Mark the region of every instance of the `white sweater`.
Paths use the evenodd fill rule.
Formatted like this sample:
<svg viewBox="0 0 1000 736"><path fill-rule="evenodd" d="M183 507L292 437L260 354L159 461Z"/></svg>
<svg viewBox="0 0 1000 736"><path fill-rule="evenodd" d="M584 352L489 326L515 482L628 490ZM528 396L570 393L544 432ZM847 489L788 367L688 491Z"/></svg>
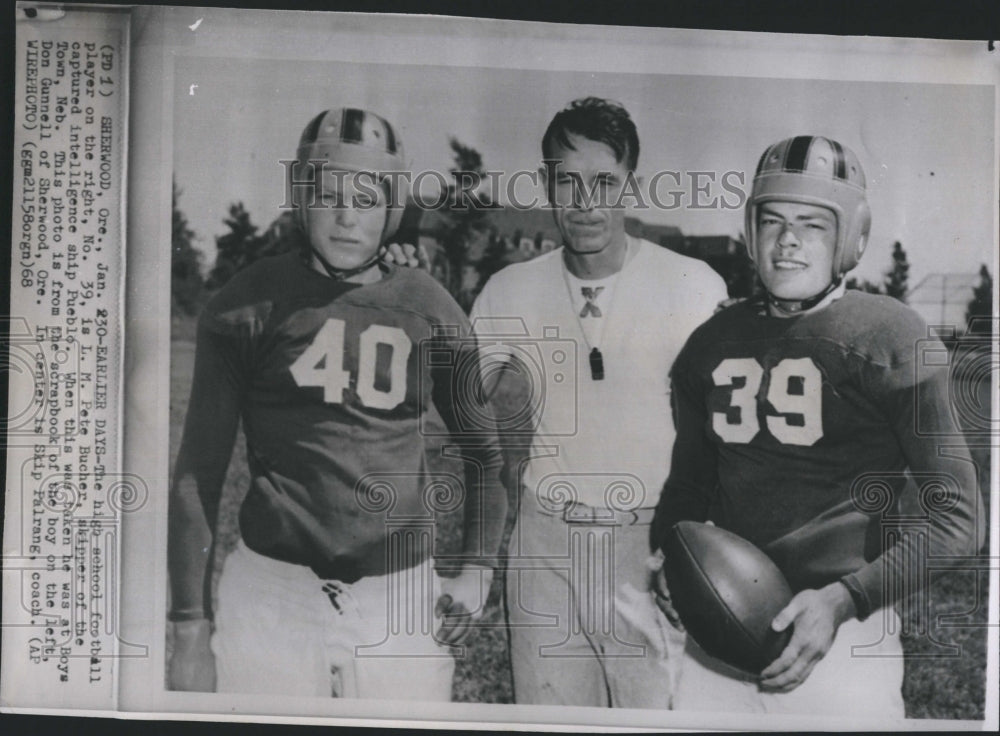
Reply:
<svg viewBox="0 0 1000 736"><path fill-rule="evenodd" d="M689 334L713 313L718 303L727 297L724 282L706 263L629 236L629 250L635 252L619 274L610 304L604 307L601 343L605 380L593 381L588 360L589 349L567 287L561 248L533 260L504 268L489 280L472 308L473 327L479 340L484 375L515 352L529 371L535 396L542 400L532 452L524 477L528 493L537 493L539 499L573 500L599 507L634 508L655 506L670 468L670 454L675 435L670 408L669 370Z"/></svg>

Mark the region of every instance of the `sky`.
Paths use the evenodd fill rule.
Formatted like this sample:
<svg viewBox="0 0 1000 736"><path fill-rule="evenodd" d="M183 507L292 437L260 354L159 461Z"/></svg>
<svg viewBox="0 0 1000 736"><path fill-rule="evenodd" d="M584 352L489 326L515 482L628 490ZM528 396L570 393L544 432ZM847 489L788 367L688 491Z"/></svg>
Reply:
<svg viewBox="0 0 1000 736"><path fill-rule="evenodd" d="M659 171L677 172L686 193L677 209L652 208L637 214L649 223L675 224L688 234L740 234L742 210L692 207L692 172L713 172L708 197L735 201L720 185L726 173L748 188L757 159L767 145L792 135L811 134L832 137L856 151L866 172L873 219L869 248L855 275L877 281L890 266L892 242L899 240L910 255L912 285L935 273L976 273L981 263L992 263L995 208L994 87L986 85L867 81L746 76L747 68L732 71L734 75L628 72L628 45L612 72L573 71L573 64L552 65L544 58L521 60L519 69L484 64L466 43L456 43L454 55L438 48L435 55L447 63L382 63L282 57L282 48L249 55L245 48L178 55L173 68L173 158L175 178L182 191L180 205L206 252L214 255L214 237L226 231L222 221L231 202L243 201L256 225L267 226L283 200L284 170L278 161L292 158L302 128L318 111L339 105L369 108L390 120L400 133L413 171L447 171L451 163L450 135L482 152L486 168L505 172L534 171L540 163L540 140L550 117L574 98L593 95L619 100L630 112L641 135L638 173L648 181ZM504 32L487 39L493 57L503 49ZM673 187L674 175L661 182L661 192Z"/></svg>

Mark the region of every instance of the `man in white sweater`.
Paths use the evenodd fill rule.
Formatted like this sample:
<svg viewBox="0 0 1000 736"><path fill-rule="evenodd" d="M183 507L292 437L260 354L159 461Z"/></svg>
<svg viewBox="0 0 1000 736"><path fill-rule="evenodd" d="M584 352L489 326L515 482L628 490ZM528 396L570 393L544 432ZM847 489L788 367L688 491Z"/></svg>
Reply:
<svg viewBox="0 0 1000 736"><path fill-rule="evenodd" d="M518 516L509 547L506 598L516 703L669 708L684 636L673 631L656 609L649 588L649 525L669 468L674 432L670 407L669 370L689 334L727 297L724 282L707 264L625 234L624 192L638 162L639 142L635 126L625 108L604 99L577 99L553 118L544 136L542 176L555 221L562 235L562 247L533 260L504 268L488 281L471 310L486 381L495 380L501 436L525 431L525 416L533 432L529 457L522 470Z"/></svg>

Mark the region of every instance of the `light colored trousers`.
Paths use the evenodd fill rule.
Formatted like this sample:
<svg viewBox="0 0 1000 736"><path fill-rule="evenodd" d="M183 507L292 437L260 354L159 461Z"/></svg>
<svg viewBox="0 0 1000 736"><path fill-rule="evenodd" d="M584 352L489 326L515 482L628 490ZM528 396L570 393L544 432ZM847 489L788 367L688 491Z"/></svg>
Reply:
<svg viewBox="0 0 1000 736"><path fill-rule="evenodd" d="M520 512L512 535L506 582L506 601L516 703L669 709L676 672L684 647L684 636L672 628L654 604L650 586L648 517L637 523L575 523L565 521L562 514L545 512L529 492L524 493Z"/></svg>
<svg viewBox="0 0 1000 736"><path fill-rule="evenodd" d="M431 561L389 575L363 578L352 584L321 580L311 569L256 554L241 541L226 561L219 585L215 630L211 645L216 658L218 692L232 692L435 701L450 701L454 661L448 649L438 646L432 635L437 622L432 614L440 584Z"/></svg>
<svg viewBox="0 0 1000 736"><path fill-rule="evenodd" d="M904 671L903 652L899 636L900 620L892 609L884 609L874 613L863 622L854 619L844 623L839 629L830 650L816 665L804 683L788 693L762 692L752 678L714 659L689 639L681 667L678 687L674 702L675 709L680 710L744 713L763 713L899 719L906 717L901 690Z"/></svg>

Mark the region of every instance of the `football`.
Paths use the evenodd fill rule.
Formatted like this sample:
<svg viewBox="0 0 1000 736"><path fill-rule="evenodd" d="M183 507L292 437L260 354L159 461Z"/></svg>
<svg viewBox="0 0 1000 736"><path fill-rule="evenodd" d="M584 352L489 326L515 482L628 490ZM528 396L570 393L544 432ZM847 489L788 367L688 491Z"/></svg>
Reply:
<svg viewBox="0 0 1000 736"><path fill-rule="evenodd" d="M791 627L780 633L771 629L771 622L793 597L792 590L782 573L767 555L742 537L714 526L690 521L681 521L669 531L663 546L665 556L664 571L674 606L688 632L707 653L746 672L757 674L781 653L791 636Z"/></svg>

